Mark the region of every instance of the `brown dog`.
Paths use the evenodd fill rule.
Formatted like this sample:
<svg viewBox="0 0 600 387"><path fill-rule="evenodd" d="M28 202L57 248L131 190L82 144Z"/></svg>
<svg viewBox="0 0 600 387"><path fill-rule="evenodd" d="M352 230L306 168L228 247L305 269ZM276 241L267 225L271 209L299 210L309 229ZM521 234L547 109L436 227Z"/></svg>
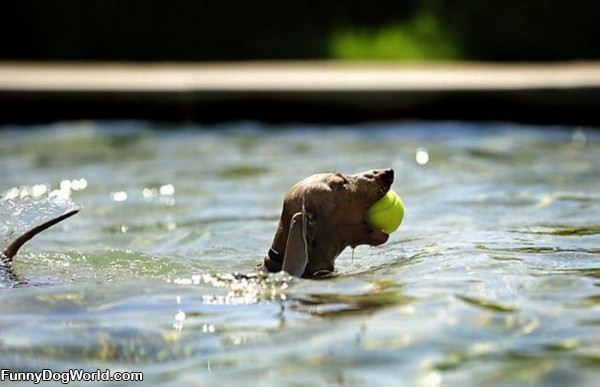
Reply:
<svg viewBox="0 0 600 387"><path fill-rule="evenodd" d="M348 246L353 248L362 244L374 246L384 244L390 235L367 224L367 210L388 192L394 179L394 173L392 169L369 171L352 175L346 175L339 173L327 173L313 175L295 184L286 194L281 215L275 236L268 254L263 263L262 270L272 272L285 271L292 275L300 277L316 277L329 274L334 271L334 260Z"/></svg>
<svg viewBox="0 0 600 387"><path fill-rule="evenodd" d="M363 244L375 246L385 243L390 235L381 230L375 229L367 224L367 210L388 192L394 179L393 169L366 171L353 175L344 175L340 173L327 173L313 175L295 184L285 196L282 213L272 245L262 266L262 270L272 272L285 271L297 277L319 277L333 272L335 259L347 246L354 247ZM36 235L46 229L77 213L77 209L66 213L29 230L13 241L0 255L2 265L12 275L10 264L20 247Z"/></svg>

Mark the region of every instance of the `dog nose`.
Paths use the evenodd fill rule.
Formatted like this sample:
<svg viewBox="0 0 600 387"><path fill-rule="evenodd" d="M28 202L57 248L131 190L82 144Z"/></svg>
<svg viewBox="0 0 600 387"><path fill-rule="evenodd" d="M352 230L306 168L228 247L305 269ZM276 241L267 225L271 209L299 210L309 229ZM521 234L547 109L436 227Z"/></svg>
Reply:
<svg viewBox="0 0 600 387"><path fill-rule="evenodd" d="M381 169L375 170L372 172L376 175L381 175L386 176L390 175L393 176L394 174L394 173L393 169L389 168L387 169Z"/></svg>
<svg viewBox="0 0 600 387"><path fill-rule="evenodd" d="M391 184L393 182L394 178L394 170L390 168L387 169L379 170L378 169L377 174L382 176L382 177L386 182Z"/></svg>

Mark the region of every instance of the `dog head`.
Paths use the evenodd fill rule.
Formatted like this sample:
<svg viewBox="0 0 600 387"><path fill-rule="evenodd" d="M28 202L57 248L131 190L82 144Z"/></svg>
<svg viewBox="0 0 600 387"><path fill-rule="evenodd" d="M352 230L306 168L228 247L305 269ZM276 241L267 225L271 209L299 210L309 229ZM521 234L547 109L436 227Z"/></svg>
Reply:
<svg viewBox="0 0 600 387"><path fill-rule="evenodd" d="M394 179L394 173L392 169L368 171L352 175L346 175L339 173L326 173L313 175L295 184L285 196L281 218L268 256L263 264L271 272L284 270L295 276L312 277L333 272L335 258L348 246L353 247L364 244L375 246L386 242L389 235L381 230L372 228L367 222L367 211L373 204L387 193Z"/></svg>

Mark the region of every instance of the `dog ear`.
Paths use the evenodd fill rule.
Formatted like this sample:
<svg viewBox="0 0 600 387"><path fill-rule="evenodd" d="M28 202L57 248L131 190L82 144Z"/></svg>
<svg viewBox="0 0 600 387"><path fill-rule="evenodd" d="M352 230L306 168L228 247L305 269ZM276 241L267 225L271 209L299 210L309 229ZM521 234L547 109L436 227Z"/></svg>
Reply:
<svg viewBox="0 0 600 387"><path fill-rule="evenodd" d="M282 270L296 277L302 277L308 262L307 227L307 221L305 211L295 213L292 217L290 223L285 253L283 261Z"/></svg>

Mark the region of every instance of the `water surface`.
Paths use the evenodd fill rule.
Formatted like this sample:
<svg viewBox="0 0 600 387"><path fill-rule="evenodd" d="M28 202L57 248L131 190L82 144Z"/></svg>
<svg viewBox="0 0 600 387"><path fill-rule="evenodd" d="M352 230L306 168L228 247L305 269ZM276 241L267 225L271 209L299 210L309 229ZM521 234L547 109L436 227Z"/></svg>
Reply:
<svg viewBox="0 0 600 387"><path fill-rule="evenodd" d="M449 123L365 124L348 127L280 126L240 123L205 126L179 126L124 122L102 123L86 122L0 129L0 240L6 241L41 218L75 205L84 207L79 215L28 244L16 259L14 269L29 285L17 286L4 275L0 283L0 365L22 370L83 368L144 371L147 384L188 385L242 384L281 385L594 385L600 375L600 134L579 128ZM279 274L264 278L235 275L251 273L269 247L286 189L301 178L317 172L337 170L349 173L390 166L396 170L395 190L403 197L407 211L404 223L384 247L360 247L337 258L337 277L326 281L298 280Z"/></svg>

